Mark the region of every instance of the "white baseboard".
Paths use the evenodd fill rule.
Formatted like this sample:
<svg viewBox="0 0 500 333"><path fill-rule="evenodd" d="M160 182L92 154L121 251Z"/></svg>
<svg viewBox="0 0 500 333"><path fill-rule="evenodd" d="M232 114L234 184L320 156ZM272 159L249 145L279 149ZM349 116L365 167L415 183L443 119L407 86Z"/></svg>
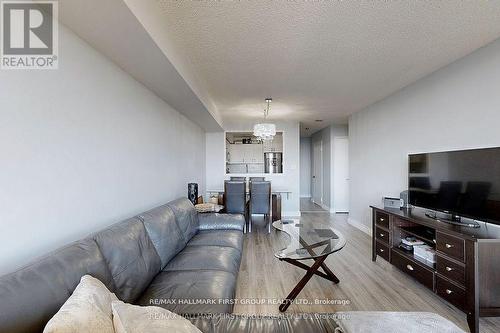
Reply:
<svg viewBox="0 0 500 333"><path fill-rule="evenodd" d="M336 213L335 208L331 207L331 209L329 206L322 204L320 204L321 207L328 212L332 214L335 214Z"/></svg>
<svg viewBox="0 0 500 333"><path fill-rule="evenodd" d="M301 216L301 212L299 211L291 211L287 212L286 211L282 212L282 217L291 218L297 218Z"/></svg>
<svg viewBox="0 0 500 333"><path fill-rule="evenodd" d="M331 212L331 211L330 207L324 204L318 203L317 203L320 207L327 211Z"/></svg>
<svg viewBox="0 0 500 333"><path fill-rule="evenodd" d="M354 227L367 234L371 236L372 236L372 232L371 228L370 228L356 220L353 219L349 217L348 219L348 223Z"/></svg>

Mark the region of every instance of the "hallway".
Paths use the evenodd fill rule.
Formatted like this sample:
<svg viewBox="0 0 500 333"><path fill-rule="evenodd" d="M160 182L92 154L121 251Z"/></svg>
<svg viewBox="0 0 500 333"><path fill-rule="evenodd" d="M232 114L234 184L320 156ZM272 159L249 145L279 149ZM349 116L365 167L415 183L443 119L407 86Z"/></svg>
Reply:
<svg viewBox="0 0 500 333"><path fill-rule="evenodd" d="M303 212L328 212L325 210L320 206L316 204L311 201L311 198L300 198L300 211Z"/></svg>

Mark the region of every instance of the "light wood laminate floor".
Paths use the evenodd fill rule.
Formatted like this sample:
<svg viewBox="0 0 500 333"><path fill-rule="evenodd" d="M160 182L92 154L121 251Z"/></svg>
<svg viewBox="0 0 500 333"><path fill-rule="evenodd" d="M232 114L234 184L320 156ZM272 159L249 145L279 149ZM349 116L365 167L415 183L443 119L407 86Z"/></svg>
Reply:
<svg viewBox="0 0 500 333"><path fill-rule="evenodd" d="M316 204L311 201L311 198L300 198L300 211L303 212L327 212L322 207Z"/></svg>
<svg viewBox="0 0 500 333"><path fill-rule="evenodd" d="M326 263L341 281L338 285L315 275L297 298L310 302L316 300L344 300L344 305L326 304L292 304L286 313L328 313L340 311L418 311L435 312L451 320L468 332L465 314L442 300L429 290L379 257L374 264L371 260L371 240L370 236L347 224L347 215L337 215L322 213L302 213L301 223L327 223L342 232L347 239L347 245L339 252L328 256ZM278 304L268 304L274 300L285 298L304 274L304 271L285 262L281 262L274 257L274 252L285 247L288 237L284 233L274 230L269 234L262 223L255 219L252 233L245 235L243 256L238 279L236 298L245 302L249 299L253 302L265 304L235 304L234 312L240 314L279 314ZM500 333L500 318L480 318L480 332L485 333Z"/></svg>

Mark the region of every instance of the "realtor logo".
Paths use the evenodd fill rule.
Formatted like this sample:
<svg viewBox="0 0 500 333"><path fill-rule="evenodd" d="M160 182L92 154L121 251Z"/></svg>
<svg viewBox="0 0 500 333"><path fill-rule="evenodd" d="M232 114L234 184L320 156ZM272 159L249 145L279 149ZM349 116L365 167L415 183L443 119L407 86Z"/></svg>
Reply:
<svg viewBox="0 0 500 333"><path fill-rule="evenodd" d="M57 1L1 1L1 69L58 69L58 5Z"/></svg>

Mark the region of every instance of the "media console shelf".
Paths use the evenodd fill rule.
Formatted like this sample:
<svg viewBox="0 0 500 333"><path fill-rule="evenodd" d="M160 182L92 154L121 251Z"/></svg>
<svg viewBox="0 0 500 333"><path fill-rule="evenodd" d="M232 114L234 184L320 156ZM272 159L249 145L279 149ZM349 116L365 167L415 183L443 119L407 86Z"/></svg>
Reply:
<svg viewBox="0 0 500 333"><path fill-rule="evenodd" d="M492 225L485 225L477 229L467 228L448 224L425 216L425 210L416 208L410 211L394 209L386 209L372 206L372 260L375 261L378 255L415 279L457 308L466 313L468 323L471 333L479 333L479 317L495 317L500 316L500 227ZM412 253L399 248L400 240L408 236L413 236L421 240L436 250L436 264L421 259Z"/></svg>

